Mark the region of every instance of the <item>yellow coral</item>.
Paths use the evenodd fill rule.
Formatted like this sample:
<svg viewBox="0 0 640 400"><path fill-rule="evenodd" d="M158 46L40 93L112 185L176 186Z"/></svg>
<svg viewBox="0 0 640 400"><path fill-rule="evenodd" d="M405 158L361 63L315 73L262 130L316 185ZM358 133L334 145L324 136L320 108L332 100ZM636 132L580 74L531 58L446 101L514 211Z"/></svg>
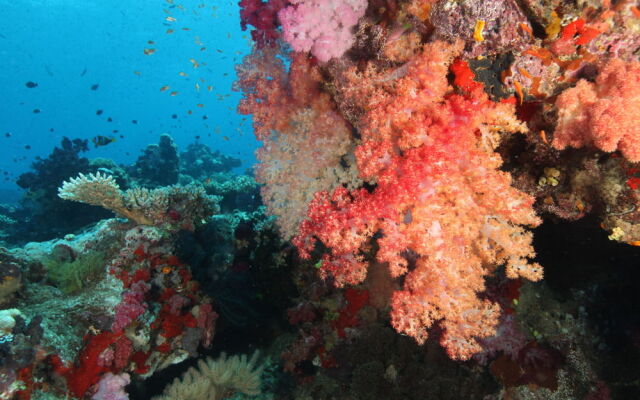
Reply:
<svg viewBox="0 0 640 400"><path fill-rule="evenodd" d="M192 367L186 371L181 380L177 378L170 385L166 387L162 395L154 397L153 400L220 400L229 396L236 392L240 392L249 395L256 395L260 393L260 377L263 369L262 365L256 366L259 353L257 351L248 359L246 355L227 357L224 352L216 361L208 357L206 361L199 360L197 368Z"/></svg>

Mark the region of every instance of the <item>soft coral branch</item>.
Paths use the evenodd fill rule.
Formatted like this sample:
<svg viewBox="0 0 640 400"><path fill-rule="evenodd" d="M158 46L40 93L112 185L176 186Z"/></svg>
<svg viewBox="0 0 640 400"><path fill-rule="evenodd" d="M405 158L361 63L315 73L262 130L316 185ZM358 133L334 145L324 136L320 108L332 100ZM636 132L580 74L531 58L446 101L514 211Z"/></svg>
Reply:
<svg viewBox="0 0 640 400"><path fill-rule="evenodd" d="M582 80L573 88L565 90L557 99L558 121L552 145L557 148L593 146L607 152L620 151L624 157L633 162L640 162L640 62L625 62L619 59L612 59L602 70L594 83Z"/></svg>

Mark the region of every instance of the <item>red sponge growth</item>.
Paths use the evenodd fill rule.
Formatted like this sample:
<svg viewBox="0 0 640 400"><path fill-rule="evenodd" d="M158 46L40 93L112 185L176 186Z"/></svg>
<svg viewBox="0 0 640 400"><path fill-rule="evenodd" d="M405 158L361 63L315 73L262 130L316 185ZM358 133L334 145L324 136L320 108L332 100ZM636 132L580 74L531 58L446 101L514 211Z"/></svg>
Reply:
<svg viewBox="0 0 640 400"><path fill-rule="evenodd" d="M116 334L109 332L104 332L91 337L84 348L79 357L77 366L70 370L67 376L67 382L69 391L77 398L82 398L89 388L98 382L101 374L109 369L100 365L98 359L101 353L108 347L115 342L121 334Z"/></svg>

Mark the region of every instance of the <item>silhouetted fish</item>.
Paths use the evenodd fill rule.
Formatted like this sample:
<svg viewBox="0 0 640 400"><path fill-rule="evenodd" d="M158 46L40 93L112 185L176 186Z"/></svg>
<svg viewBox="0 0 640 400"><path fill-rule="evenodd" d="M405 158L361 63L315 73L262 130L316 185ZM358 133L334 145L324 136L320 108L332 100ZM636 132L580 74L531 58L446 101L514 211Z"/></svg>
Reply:
<svg viewBox="0 0 640 400"><path fill-rule="evenodd" d="M34 88L38 86L38 83L31 81L29 81L25 83L25 86L28 88Z"/></svg>
<svg viewBox="0 0 640 400"><path fill-rule="evenodd" d="M99 84L95 84L91 86L91 90L94 91L98 90L99 86Z"/></svg>
<svg viewBox="0 0 640 400"><path fill-rule="evenodd" d="M109 137L101 135L99 135L93 138L92 139L92 144L93 142L95 148L102 146L105 146L117 140L113 137Z"/></svg>

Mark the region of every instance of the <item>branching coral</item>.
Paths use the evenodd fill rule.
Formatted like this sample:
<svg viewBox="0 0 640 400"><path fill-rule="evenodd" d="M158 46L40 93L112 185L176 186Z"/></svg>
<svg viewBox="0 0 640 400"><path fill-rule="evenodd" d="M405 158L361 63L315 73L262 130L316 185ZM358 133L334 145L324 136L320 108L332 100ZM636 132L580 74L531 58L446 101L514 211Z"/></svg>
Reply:
<svg viewBox="0 0 640 400"><path fill-rule="evenodd" d="M108 175L98 172L94 174L85 175L80 173L78 177L72 178L68 181L64 181L58 192L60 198L103 207L114 212L139 223L150 225L151 221L147 219L142 215L139 215L126 208L124 200L124 194L113 177Z"/></svg>
<svg viewBox="0 0 640 400"><path fill-rule="evenodd" d="M199 360L197 368L190 368L186 371L181 380L177 378L167 387L161 396L154 397L154 400L219 400L226 398L234 393L239 392L249 395L255 395L260 393L261 376L263 365L256 365L259 353L255 352L248 360L246 355L227 357L224 352L218 359Z"/></svg>
<svg viewBox="0 0 640 400"><path fill-rule="evenodd" d="M142 225L158 225L165 224L178 226L184 229L193 229L194 225L211 215L215 209L214 204L219 198L206 195L205 190L198 186L173 186L151 190L144 188L135 188L122 192L113 177L99 173L86 175L81 174L77 177L64 182L59 189L59 197L65 199L103 207Z"/></svg>

